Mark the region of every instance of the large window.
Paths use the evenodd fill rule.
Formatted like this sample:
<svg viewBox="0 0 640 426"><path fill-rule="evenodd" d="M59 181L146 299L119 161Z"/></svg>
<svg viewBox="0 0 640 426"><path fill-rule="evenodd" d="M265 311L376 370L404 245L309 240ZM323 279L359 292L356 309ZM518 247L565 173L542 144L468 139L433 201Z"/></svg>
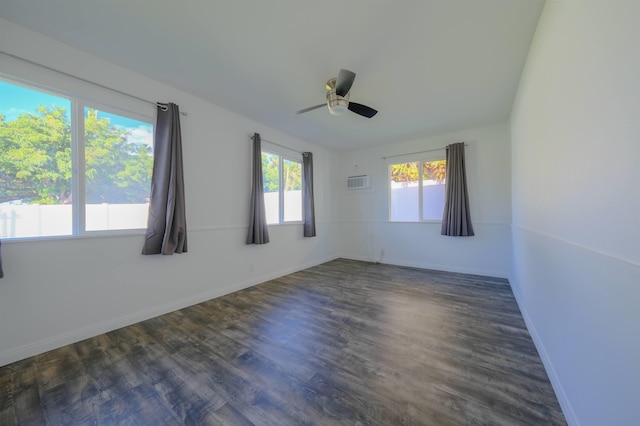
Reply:
<svg viewBox="0 0 640 426"><path fill-rule="evenodd" d="M263 150L262 158L264 194L267 224L273 224L295 222L302 222L302 165L301 161L287 158L280 154Z"/></svg>
<svg viewBox="0 0 640 426"><path fill-rule="evenodd" d="M15 238L85 234L91 232L146 228L153 157L153 126L150 118L84 101L80 99L0 79L0 238Z"/></svg>
<svg viewBox="0 0 640 426"><path fill-rule="evenodd" d="M437 221L442 221L444 203L446 168L446 161L441 159L425 161L416 161L389 165L390 199L390 220L400 222Z"/></svg>

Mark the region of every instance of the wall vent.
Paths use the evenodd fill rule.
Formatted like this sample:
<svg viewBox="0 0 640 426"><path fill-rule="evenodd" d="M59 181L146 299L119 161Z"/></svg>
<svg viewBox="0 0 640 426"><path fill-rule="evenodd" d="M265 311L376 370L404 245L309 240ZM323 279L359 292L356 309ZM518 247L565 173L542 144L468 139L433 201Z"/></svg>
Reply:
<svg viewBox="0 0 640 426"><path fill-rule="evenodd" d="M357 176L351 176L347 177L347 189L359 189L368 188L370 184L369 177L368 175L359 175Z"/></svg>

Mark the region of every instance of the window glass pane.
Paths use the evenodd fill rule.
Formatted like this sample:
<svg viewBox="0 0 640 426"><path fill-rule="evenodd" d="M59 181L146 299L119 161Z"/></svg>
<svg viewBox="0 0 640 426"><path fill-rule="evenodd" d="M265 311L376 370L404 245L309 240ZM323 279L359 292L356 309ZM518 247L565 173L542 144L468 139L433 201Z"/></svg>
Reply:
<svg viewBox="0 0 640 426"><path fill-rule="evenodd" d="M423 220L442 220L444 204L446 168L446 160L437 160L439 161L424 162L422 175L423 205Z"/></svg>
<svg viewBox="0 0 640 426"><path fill-rule="evenodd" d="M419 221L419 170L418 162L413 162L390 165L391 221Z"/></svg>
<svg viewBox="0 0 640 426"><path fill-rule="evenodd" d="M283 219L285 222L290 221L302 221L302 164L299 162L283 159L283 179L284 211L284 215Z"/></svg>
<svg viewBox="0 0 640 426"><path fill-rule="evenodd" d="M0 237L18 238L23 237L66 235L72 234L72 203L71 183L72 175L71 152L70 100L40 91L0 81Z"/></svg>
<svg viewBox="0 0 640 426"><path fill-rule="evenodd" d="M85 107L84 112L85 146L86 200L86 231L146 228L153 161L153 125L147 123Z"/></svg>
<svg viewBox="0 0 640 426"><path fill-rule="evenodd" d="M264 191L264 197L267 223L270 224L279 223L279 155L263 152L262 153L263 183Z"/></svg>

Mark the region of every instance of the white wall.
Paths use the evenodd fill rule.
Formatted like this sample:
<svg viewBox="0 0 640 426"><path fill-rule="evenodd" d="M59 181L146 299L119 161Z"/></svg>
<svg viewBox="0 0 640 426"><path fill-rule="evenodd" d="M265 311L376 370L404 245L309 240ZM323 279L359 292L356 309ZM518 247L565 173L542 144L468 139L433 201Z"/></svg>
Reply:
<svg viewBox="0 0 640 426"><path fill-rule="evenodd" d="M547 3L538 26L515 102L511 118L513 191L513 257L511 283L569 422L576 425L640 425L640 236L640 50L639 1L576 1L554 0Z"/></svg>
<svg viewBox="0 0 640 426"><path fill-rule="evenodd" d="M473 129L353 152L341 155L334 180L334 205L337 222L336 226L340 239L340 253L342 257L419 267L504 277L509 275L511 203L510 198L510 150L508 125L499 125ZM467 177L469 189L472 221L476 235L472 237L446 237L440 235L441 223L389 223L388 178L388 162L381 158L443 147L461 141L466 142ZM346 176L368 174L372 177L372 187L367 190L346 190ZM389 161L403 161L402 156ZM444 150L439 152L444 156Z"/></svg>
<svg viewBox="0 0 640 426"><path fill-rule="evenodd" d="M8 22L0 18L0 50L73 74L145 99L176 102L189 115L181 119L182 126L189 236L189 253L171 256L140 256L144 235L38 241L4 241L2 247L5 278L0 281L0 366L40 352L185 306L334 258L337 252L329 219L332 210L330 194L333 155L327 151L254 122L192 96ZM250 182L249 173L242 172L250 161L250 136L254 132L296 150L308 150L314 153L315 199L318 238L302 238L302 225L270 226L271 243L264 246L246 246ZM0 73L34 79L51 73L0 54ZM101 98L123 97L94 87L90 88ZM71 85L84 90L87 84L71 81ZM227 185L230 176L234 176L235 187Z"/></svg>

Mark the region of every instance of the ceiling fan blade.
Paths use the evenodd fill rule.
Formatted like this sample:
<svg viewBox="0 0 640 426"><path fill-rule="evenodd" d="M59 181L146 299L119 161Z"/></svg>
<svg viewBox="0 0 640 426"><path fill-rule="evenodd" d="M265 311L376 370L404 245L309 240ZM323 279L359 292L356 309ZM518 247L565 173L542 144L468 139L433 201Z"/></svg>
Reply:
<svg viewBox="0 0 640 426"><path fill-rule="evenodd" d="M353 102L349 102L348 107L349 110L355 113L363 116L369 118L371 118L376 115L378 111L372 108L365 105Z"/></svg>
<svg viewBox="0 0 640 426"><path fill-rule="evenodd" d="M336 95L344 97L348 93L354 81L355 77L355 73L351 71L343 69L340 69L336 82Z"/></svg>
<svg viewBox="0 0 640 426"><path fill-rule="evenodd" d="M324 103L322 104L321 104L310 107L296 111L296 113L297 115L308 112L309 111L323 107L327 105L328 104Z"/></svg>

